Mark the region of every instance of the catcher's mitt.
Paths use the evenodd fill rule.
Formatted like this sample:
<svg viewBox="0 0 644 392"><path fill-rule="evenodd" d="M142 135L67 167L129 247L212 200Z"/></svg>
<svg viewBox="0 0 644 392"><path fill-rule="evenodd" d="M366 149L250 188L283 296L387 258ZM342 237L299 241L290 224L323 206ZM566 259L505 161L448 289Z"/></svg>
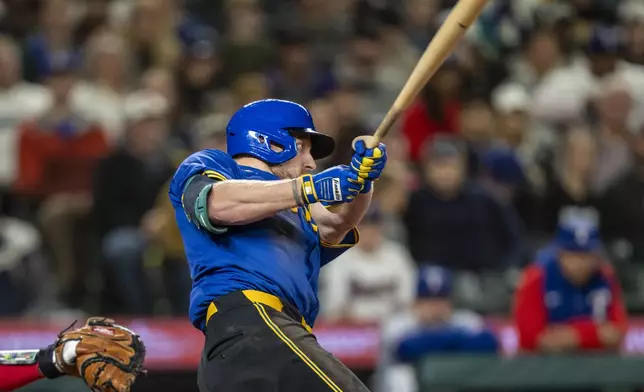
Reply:
<svg viewBox="0 0 644 392"><path fill-rule="evenodd" d="M145 372L142 367L145 355L145 347L139 336L132 331L106 318L94 317L87 320L86 324L80 328L71 330L72 326L61 333L55 345L55 353L57 364L65 374L81 378L93 391L108 392L129 392L137 376ZM75 347L76 355L75 363L67 366L63 360L65 344L69 342L78 342Z"/></svg>

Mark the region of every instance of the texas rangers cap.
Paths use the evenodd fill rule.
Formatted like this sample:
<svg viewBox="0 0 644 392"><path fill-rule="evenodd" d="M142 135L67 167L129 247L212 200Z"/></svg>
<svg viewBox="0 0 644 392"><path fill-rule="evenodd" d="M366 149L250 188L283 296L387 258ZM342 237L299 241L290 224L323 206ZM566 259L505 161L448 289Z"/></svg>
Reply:
<svg viewBox="0 0 644 392"><path fill-rule="evenodd" d="M419 270L417 292L417 297L422 298L445 298L450 296L452 291L452 276L449 270L440 266L432 265L428 265L420 268Z"/></svg>
<svg viewBox="0 0 644 392"><path fill-rule="evenodd" d="M556 246L563 250L570 252L596 252L602 250L602 244L598 226L596 221L586 216L575 214L563 216L557 228L555 239Z"/></svg>

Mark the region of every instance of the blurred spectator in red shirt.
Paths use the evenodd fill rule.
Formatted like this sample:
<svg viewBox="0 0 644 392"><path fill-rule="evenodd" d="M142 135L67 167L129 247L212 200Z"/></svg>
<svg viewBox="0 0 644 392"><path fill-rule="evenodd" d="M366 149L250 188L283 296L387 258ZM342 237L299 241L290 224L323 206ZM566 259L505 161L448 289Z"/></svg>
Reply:
<svg viewBox="0 0 644 392"><path fill-rule="evenodd" d="M81 192L90 190L92 165L95 160L107 152L106 138L101 128L90 122L76 111L71 101L71 93L77 81L76 62L72 55L52 59L46 82L52 95L52 106L39 120L24 122L20 128L19 152L19 177L14 186L18 193L42 197L65 192Z"/></svg>
<svg viewBox="0 0 644 392"><path fill-rule="evenodd" d="M454 59L448 59L432 79L426 88L422 91L420 99L404 114L402 121L402 132L408 141L410 156L412 161L420 162L425 143L430 142L439 133L456 133L459 128L459 118L461 105L459 101L459 96L461 84L461 77L458 65Z"/></svg>
<svg viewBox="0 0 644 392"><path fill-rule="evenodd" d="M14 40L7 36L0 36L0 186L7 187L13 182L17 175L18 155L18 127L23 121L33 119L43 114L50 104L50 95L45 87L21 80L22 69L19 48Z"/></svg>
<svg viewBox="0 0 644 392"><path fill-rule="evenodd" d="M87 256L80 253L78 247L88 243L88 239L83 237L89 232L84 228L91 205L91 179L94 165L108 150L106 138L101 128L90 122L76 111L71 102L71 92L76 83L75 58L70 55L51 58L46 81L52 95L52 107L41 117L34 121L25 122L20 128L19 143L19 175L14 185L14 192L25 201L31 200L40 205L38 215L44 234L45 241L52 249L61 288L68 290L84 287L81 269ZM70 298L80 299L80 295L68 293Z"/></svg>
<svg viewBox="0 0 644 392"><path fill-rule="evenodd" d="M514 316L519 335L520 348L526 352L565 353L580 350L617 350L626 330L627 317L622 300L621 289L613 274L612 269L600 253L601 245L598 228L593 220L573 212L568 216L563 216L553 243L537 255L537 261L526 269L515 297Z"/></svg>

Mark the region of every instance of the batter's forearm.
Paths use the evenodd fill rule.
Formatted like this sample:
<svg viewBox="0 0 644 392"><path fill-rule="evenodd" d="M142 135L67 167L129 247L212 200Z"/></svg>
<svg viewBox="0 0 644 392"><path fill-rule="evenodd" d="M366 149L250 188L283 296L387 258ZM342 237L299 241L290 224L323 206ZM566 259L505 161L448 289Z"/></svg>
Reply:
<svg viewBox="0 0 644 392"><path fill-rule="evenodd" d="M353 202L334 206L327 210L321 204L315 204L312 208L313 217L318 225L321 239L330 244L335 244L339 243L344 239L348 232L359 224L369 207L372 197L373 191L365 194L359 194Z"/></svg>
<svg viewBox="0 0 644 392"><path fill-rule="evenodd" d="M356 226L360 223L367 211L371 202L373 191L365 194L359 194L352 203L343 204L341 208L334 212L339 227L348 229L347 231Z"/></svg>
<svg viewBox="0 0 644 392"><path fill-rule="evenodd" d="M301 206L301 185L298 179L291 180L269 181L237 180L231 180L218 183L213 186L208 197L208 216L214 224L227 225L242 225L254 222L273 216L277 213L284 210Z"/></svg>

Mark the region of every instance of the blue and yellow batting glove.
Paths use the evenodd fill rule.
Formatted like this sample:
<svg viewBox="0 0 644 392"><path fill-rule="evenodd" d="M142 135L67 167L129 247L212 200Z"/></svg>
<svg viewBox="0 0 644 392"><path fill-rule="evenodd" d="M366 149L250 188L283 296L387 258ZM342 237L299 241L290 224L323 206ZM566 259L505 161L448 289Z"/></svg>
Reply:
<svg viewBox="0 0 644 392"><path fill-rule="evenodd" d="M373 181L376 181L381 175L385 167L387 159L387 154L386 147L383 143L379 143L375 148L368 148L363 140L358 140L354 145L354 151L351 162L351 168L357 173L360 180L364 182L364 185L360 193L367 193L371 190Z"/></svg>
<svg viewBox="0 0 644 392"><path fill-rule="evenodd" d="M346 165L339 165L330 168L320 173L313 175L307 174L300 177L302 200L304 204L310 204L320 202L326 205L331 205L352 202L361 190L363 186L356 172Z"/></svg>

